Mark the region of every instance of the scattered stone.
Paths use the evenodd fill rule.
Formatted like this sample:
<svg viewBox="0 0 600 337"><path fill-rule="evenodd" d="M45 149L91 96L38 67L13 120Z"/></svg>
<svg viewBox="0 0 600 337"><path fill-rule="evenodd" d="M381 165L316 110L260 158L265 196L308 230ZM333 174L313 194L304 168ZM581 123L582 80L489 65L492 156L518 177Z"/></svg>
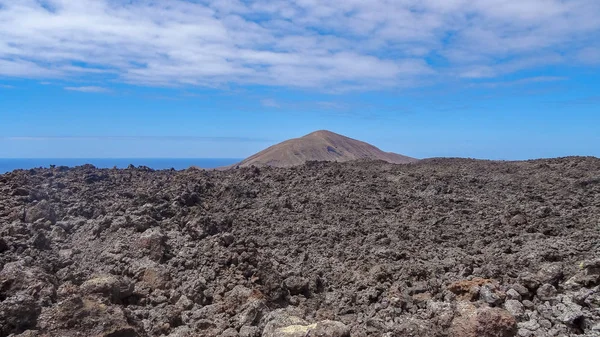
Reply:
<svg viewBox="0 0 600 337"><path fill-rule="evenodd" d="M550 284L544 284L538 288L536 294L539 299L543 301L551 300L552 299L556 296L557 292L556 288Z"/></svg>
<svg viewBox="0 0 600 337"><path fill-rule="evenodd" d="M526 217L522 214L517 214L511 218L509 223L513 226L522 226L527 224L528 222Z"/></svg>
<svg viewBox="0 0 600 337"><path fill-rule="evenodd" d="M539 270L536 276L540 283L545 284L550 284L556 286L563 277L563 267L559 264L546 264Z"/></svg>
<svg viewBox="0 0 600 337"><path fill-rule="evenodd" d="M593 158L564 158L523 162L486 162L458 159L432 159L409 165L392 165L362 161L350 163L312 163L287 169L265 167L222 170L151 170L147 168L103 169L89 167L22 170L0 175L0 337L17 337L207 337L224 336L257 337L270 332L303 337L330 336L421 336L434 337L511 336L515 334L534 337L599 336L600 268L595 248L600 240L596 208L600 160Z"/></svg>
<svg viewBox="0 0 600 337"><path fill-rule="evenodd" d="M511 300L515 300L520 301L522 298L521 294L514 289L509 289L506 293L507 299Z"/></svg>
<svg viewBox="0 0 600 337"><path fill-rule="evenodd" d="M522 285L517 283L512 285L511 288L516 291L524 298L528 296L529 296L529 292L528 288Z"/></svg>
<svg viewBox="0 0 600 337"><path fill-rule="evenodd" d="M508 299L510 300L506 300L504 304L504 308L513 316L519 319L523 317L525 312L523 304L517 300Z"/></svg>

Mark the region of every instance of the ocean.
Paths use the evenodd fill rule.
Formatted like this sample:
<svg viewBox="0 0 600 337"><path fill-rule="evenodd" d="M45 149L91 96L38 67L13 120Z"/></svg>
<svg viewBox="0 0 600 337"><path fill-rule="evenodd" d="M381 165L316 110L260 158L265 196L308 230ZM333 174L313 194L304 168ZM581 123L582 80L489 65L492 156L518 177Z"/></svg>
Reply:
<svg viewBox="0 0 600 337"><path fill-rule="evenodd" d="M136 166L145 166L156 170L169 169L173 168L177 170L181 170L186 169L192 166L208 169L231 165L241 161L243 159L221 158L88 158L30 158L24 159L0 158L0 175L18 169L25 169L38 168L42 167L47 168L51 165L73 167L87 164L91 164L99 168L111 168L115 167L122 168L127 168L130 164Z"/></svg>

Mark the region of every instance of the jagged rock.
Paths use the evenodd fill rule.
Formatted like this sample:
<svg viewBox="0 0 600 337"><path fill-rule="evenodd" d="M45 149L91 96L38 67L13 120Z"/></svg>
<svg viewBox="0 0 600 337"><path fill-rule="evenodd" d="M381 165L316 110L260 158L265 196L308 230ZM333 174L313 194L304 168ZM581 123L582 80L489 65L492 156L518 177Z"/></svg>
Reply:
<svg viewBox="0 0 600 337"><path fill-rule="evenodd" d="M488 279L478 278L474 278L471 280L464 280L455 282L449 285L447 289L458 296L462 299L469 300L475 300L479 294L480 289L483 285L492 283L495 281Z"/></svg>
<svg viewBox="0 0 600 337"><path fill-rule="evenodd" d="M536 294L539 299L543 301L550 300L554 298L557 293L557 291L555 287L549 284L544 284L538 288Z"/></svg>
<svg viewBox="0 0 600 337"><path fill-rule="evenodd" d="M480 299L487 303L491 305L497 305L501 303L502 301L501 297L495 292L495 288L488 284L487 284L480 286L479 295Z"/></svg>
<svg viewBox="0 0 600 337"><path fill-rule="evenodd" d="M121 307L108 305L93 297L83 297L75 296L58 304L40 315L38 325L41 330L53 336L76 336L80 335L104 337L135 337L139 336L137 329L128 323L126 315Z"/></svg>
<svg viewBox="0 0 600 337"><path fill-rule="evenodd" d="M184 310L188 310L192 308L194 304L187 296L184 295L180 297L176 304L176 306Z"/></svg>
<svg viewBox="0 0 600 337"><path fill-rule="evenodd" d="M297 318L291 318L291 321L295 321L296 324L287 325L282 327L275 328L275 326L268 325L263 332L263 337L302 337L309 336L332 337L350 337L350 329L340 322L332 321L327 320L312 324L308 324L304 321Z"/></svg>
<svg viewBox="0 0 600 337"><path fill-rule="evenodd" d="M114 302L118 302L131 295L134 290L134 285L131 281L113 276L107 275L105 276L99 276L88 280L83 283L80 288L82 293L87 295L94 294L99 294L105 296Z"/></svg>
<svg viewBox="0 0 600 337"><path fill-rule="evenodd" d="M41 313L41 307L35 298L32 296L24 294L20 294L6 298L0 302L0 336L7 336L13 333L19 333L31 328L35 328L39 314Z"/></svg>
<svg viewBox="0 0 600 337"><path fill-rule="evenodd" d="M356 336L413 336L446 337L461 326L470 326L465 336L493 334L488 326L508 322L508 310L518 316L519 332L529 336L595 336L600 298L597 252L597 203L599 160L595 158L563 158L523 162L487 162L457 159L430 159L404 167L363 161L348 163L312 163L288 169L172 170L74 168L23 170L0 176L0 241L7 243L0 251L0 336L31 334L41 337L121 337L135 334L146 337L214 337L224 334L257 337L280 315L297 317L301 322L287 322L276 329L299 325L300 332L327 319L342 323ZM473 303L472 316L455 309L462 298ZM528 223L512 226L509 221L521 213ZM90 282L98 276L110 278L110 282ZM18 188L28 191L28 195L10 195ZM103 177L87 184L84 177ZM39 215L26 213L38 207ZM516 301L522 303L523 315Z"/></svg>
<svg viewBox="0 0 600 337"><path fill-rule="evenodd" d="M160 230L156 229L148 229L141 235L137 242L137 246L142 250L143 254L148 256L155 261L159 261L163 258L164 254L165 246L164 247L165 240L165 236Z"/></svg>
<svg viewBox="0 0 600 337"><path fill-rule="evenodd" d="M508 299L510 300L506 300L504 304L504 308L513 316L517 318L519 318L523 317L524 313L525 313L523 304L517 300Z"/></svg>
<svg viewBox="0 0 600 337"><path fill-rule="evenodd" d="M467 302L459 302L457 305L457 312L459 314L455 317L449 330L449 336L456 337L509 337L516 336L517 332L517 324L515 319L508 311L498 308L494 308L484 307L478 308Z"/></svg>
<svg viewBox="0 0 600 337"><path fill-rule="evenodd" d="M550 284L556 286L563 277L563 267L559 264L546 264L537 272L536 276L538 281L543 284Z"/></svg>
<svg viewBox="0 0 600 337"><path fill-rule="evenodd" d="M511 300L515 300L520 301L522 298L521 294L514 289L509 289L506 293L506 295L507 299Z"/></svg>
<svg viewBox="0 0 600 337"><path fill-rule="evenodd" d="M240 328L239 332L239 336L242 337L258 337L261 335L260 330L258 327L252 326L244 326Z"/></svg>
<svg viewBox="0 0 600 337"><path fill-rule="evenodd" d="M53 206L46 200L42 200L36 204L26 209L25 222L33 223L40 219L49 221L53 224L55 224L57 220L56 214Z"/></svg>
<svg viewBox="0 0 600 337"><path fill-rule="evenodd" d="M289 291L291 295L307 294L309 287L309 282L307 279L300 277L295 276L291 276L284 280L284 283L286 287Z"/></svg>
<svg viewBox="0 0 600 337"><path fill-rule="evenodd" d="M518 283L516 284L511 285L511 289L512 289L516 291L524 298L528 296L529 296L529 292L528 288Z"/></svg>
<svg viewBox="0 0 600 337"><path fill-rule="evenodd" d="M220 337L240 337L237 330L233 328L228 328L230 329L226 329L222 334L221 332Z"/></svg>

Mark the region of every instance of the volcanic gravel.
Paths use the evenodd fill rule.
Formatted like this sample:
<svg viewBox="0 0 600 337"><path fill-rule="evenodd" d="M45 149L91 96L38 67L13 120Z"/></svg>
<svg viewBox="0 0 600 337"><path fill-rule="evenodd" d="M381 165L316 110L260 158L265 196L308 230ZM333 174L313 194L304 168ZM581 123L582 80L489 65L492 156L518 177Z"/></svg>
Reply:
<svg viewBox="0 0 600 337"><path fill-rule="evenodd" d="M148 168L100 169L89 166L25 170L0 175L0 336L99 336L103 337L170 336L282 337L407 336L505 337L512 336L600 336L600 159L585 156L521 162L501 162L460 159L432 159L404 165L370 162L329 163L313 161L294 168L241 168L222 171L193 169L154 171Z"/></svg>

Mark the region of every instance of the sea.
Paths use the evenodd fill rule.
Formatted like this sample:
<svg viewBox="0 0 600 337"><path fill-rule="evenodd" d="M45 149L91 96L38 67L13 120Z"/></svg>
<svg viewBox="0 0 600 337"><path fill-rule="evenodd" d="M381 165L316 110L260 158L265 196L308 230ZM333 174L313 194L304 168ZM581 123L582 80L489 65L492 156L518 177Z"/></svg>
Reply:
<svg viewBox="0 0 600 337"><path fill-rule="evenodd" d="M18 169L47 168L51 165L72 167L90 164L98 168L126 168L130 165L139 166L145 166L157 170L172 169L179 170L183 170L193 166L206 169L216 168L231 165L239 162L243 159L223 158L28 158L24 159L4 158L0 158L0 175Z"/></svg>

